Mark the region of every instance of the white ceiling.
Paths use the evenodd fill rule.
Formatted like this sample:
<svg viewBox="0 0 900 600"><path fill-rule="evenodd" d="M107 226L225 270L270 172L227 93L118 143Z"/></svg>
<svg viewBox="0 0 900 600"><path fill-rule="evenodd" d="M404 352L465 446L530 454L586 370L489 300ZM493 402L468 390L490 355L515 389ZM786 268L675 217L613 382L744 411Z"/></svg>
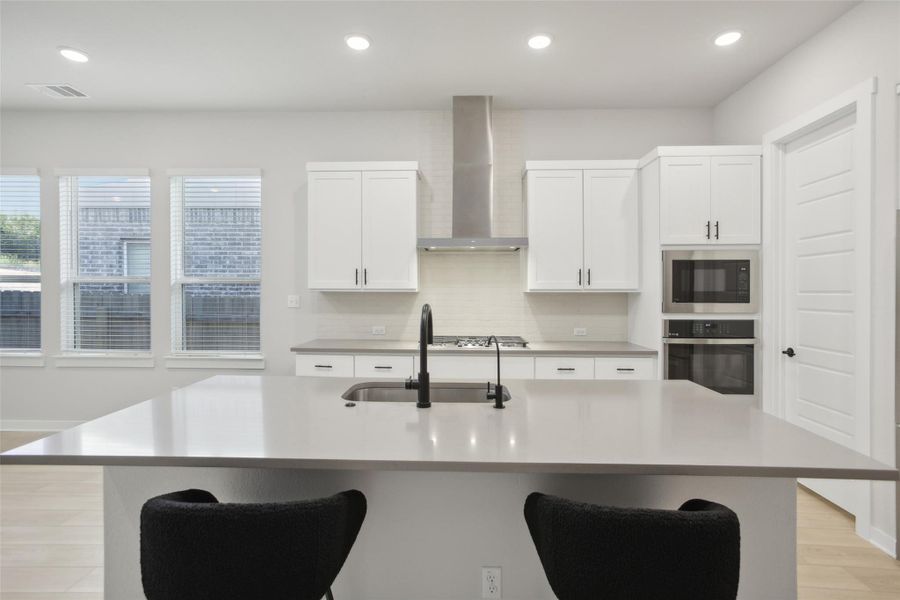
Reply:
<svg viewBox="0 0 900 600"><path fill-rule="evenodd" d="M335 110L448 108L451 94L492 94L499 108L706 107L715 105L775 61L852 7L856 2L827 1L763 2L82 2L3 1L0 7L0 102L5 109L174 110ZM25 86L29 83L69 83L90 95L90 99L64 100L50 99ZM731 27L745 31L745 39L728 49L713 46L712 36ZM526 36L538 31L551 33L555 41L549 49L538 53L525 46ZM370 35L373 47L363 53L353 52L342 41L351 31ZM87 50L91 62L77 65L62 58L55 49L61 44Z"/></svg>

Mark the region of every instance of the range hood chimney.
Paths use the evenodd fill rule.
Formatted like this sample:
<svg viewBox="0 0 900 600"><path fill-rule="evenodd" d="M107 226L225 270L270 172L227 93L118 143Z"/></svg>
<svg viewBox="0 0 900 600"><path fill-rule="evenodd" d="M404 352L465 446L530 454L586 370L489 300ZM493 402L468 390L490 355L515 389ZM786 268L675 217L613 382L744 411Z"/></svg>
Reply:
<svg viewBox="0 0 900 600"><path fill-rule="evenodd" d="M492 98L488 96L454 96L452 100L453 144L452 238L419 238L418 247L432 251L462 251L471 250L494 251L514 251L527 246L527 238L492 238L493 208L493 150L492 127Z"/></svg>

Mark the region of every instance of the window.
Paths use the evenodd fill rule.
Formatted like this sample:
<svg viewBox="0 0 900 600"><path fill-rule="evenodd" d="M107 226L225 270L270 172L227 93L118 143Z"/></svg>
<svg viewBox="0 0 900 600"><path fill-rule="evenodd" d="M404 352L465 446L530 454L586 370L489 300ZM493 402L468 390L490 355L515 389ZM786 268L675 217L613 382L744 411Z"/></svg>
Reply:
<svg viewBox="0 0 900 600"><path fill-rule="evenodd" d="M150 181L145 171L120 175L66 175L60 177L60 195L62 306L62 350L67 351L115 352L120 351L150 351Z"/></svg>
<svg viewBox="0 0 900 600"><path fill-rule="evenodd" d="M0 346L3 350L26 351L40 350L41 343L40 195L40 181L35 171L29 174L13 175L0 175Z"/></svg>
<svg viewBox="0 0 900 600"><path fill-rule="evenodd" d="M243 171L237 174L219 175L176 175L171 180L173 353L258 353L260 349L260 318L261 180L258 171Z"/></svg>

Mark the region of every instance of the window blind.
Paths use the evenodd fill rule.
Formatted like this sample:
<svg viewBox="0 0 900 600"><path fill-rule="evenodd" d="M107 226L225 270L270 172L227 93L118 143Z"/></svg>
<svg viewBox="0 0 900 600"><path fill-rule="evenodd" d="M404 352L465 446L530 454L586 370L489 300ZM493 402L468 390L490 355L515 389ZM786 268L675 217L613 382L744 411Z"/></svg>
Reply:
<svg viewBox="0 0 900 600"><path fill-rule="evenodd" d="M150 350L150 285L151 275L150 252L150 179L145 176L98 175L84 176L60 176L60 197L62 301L62 348L67 351L113 352Z"/></svg>
<svg viewBox="0 0 900 600"><path fill-rule="evenodd" d="M0 175L0 348L7 350L39 350L41 346L40 334L41 329L40 206L40 178L36 175Z"/></svg>
<svg viewBox="0 0 900 600"><path fill-rule="evenodd" d="M254 175L180 175L171 178L172 324L173 351L189 353L256 353L260 347L261 177Z"/></svg>

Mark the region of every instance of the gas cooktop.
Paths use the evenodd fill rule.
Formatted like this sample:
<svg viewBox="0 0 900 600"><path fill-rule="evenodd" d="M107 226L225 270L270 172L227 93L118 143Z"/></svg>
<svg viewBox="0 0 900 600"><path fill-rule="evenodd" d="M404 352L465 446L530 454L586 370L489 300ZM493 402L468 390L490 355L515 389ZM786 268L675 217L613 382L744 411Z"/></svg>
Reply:
<svg viewBox="0 0 900 600"><path fill-rule="evenodd" d="M488 336L434 336L434 346L446 347L469 348L475 349L482 348L493 347L493 342L488 343ZM516 336L497 336L498 341L501 348L522 348L527 347L527 343L522 337Z"/></svg>

